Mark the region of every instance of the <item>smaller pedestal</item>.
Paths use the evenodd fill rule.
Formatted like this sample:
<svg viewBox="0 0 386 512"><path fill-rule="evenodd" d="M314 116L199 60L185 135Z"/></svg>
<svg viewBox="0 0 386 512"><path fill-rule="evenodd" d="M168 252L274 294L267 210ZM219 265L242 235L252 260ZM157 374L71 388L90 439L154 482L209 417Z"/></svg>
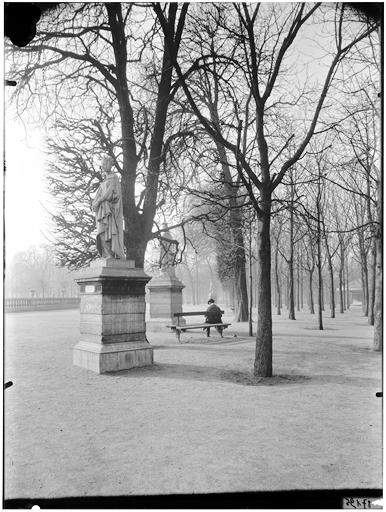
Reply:
<svg viewBox="0 0 386 512"><path fill-rule="evenodd" d="M150 318L146 325L149 332L166 331L171 332L167 326L176 323L172 313L182 313L182 289L185 287L182 283L176 276L164 273L158 276L153 277L148 285L149 294ZM185 318L180 318L180 325L185 324Z"/></svg>
<svg viewBox="0 0 386 512"><path fill-rule="evenodd" d="M141 268L135 268L134 261L111 259L99 259L91 263L89 267L80 273L76 281L80 287L81 300L80 305L80 340L73 350L73 361L75 365L91 370L97 373L113 372L153 364L153 350L146 338L145 309L145 287L150 278Z"/></svg>

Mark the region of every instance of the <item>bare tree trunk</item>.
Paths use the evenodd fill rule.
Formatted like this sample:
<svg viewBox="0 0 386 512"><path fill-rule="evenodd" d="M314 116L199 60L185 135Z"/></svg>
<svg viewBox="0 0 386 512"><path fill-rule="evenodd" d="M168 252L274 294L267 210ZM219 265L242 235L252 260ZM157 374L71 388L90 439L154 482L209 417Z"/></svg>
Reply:
<svg viewBox="0 0 386 512"><path fill-rule="evenodd" d="M289 319L295 320L294 287L294 215L293 206L294 188L292 180L292 172L291 174L291 196L290 219L290 230L289 257L288 261L289 283L289 288L288 292L289 294L288 298L289 306Z"/></svg>
<svg viewBox="0 0 386 512"><path fill-rule="evenodd" d="M382 168L378 178L377 189L377 212L378 226L376 232L376 266L374 316L374 327L373 350L376 351L382 351L383 345L383 271L382 267L383 263L383 226L382 222L383 204L383 163ZM383 162L382 157L380 162Z"/></svg>
<svg viewBox="0 0 386 512"><path fill-rule="evenodd" d="M376 258L377 254L376 247L376 238L374 237L372 245L371 255L372 257L370 273L370 283L369 302L369 306L368 325L374 325L374 311L375 299L376 277Z"/></svg>
<svg viewBox="0 0 386 512"><path fill-rule="evenodd" d="M349 277L349 272L348 261L348 257L346 254L346 260L345 264L346 270L346 299L347 309L351 308L350 307L350 296Z"/></svg>
<svg viewBox="0 0 386 512"><path fill-rule="evenodd" d="M299 252L297 252L297 284L296 288L297 302L297 310L299 313L300 309L300 269Z"/></svg>
<svg viewBox="0 0 386 512"><path fill-rule="evenodd" d="M264 190L261 197L265 203L264 214L258 221L258 226L257 230L258 234L258 261L259 265L257 285L258 293L258 317L256 341L256 350L254 366L254 375L264 377L272 377L272 322L271 299L271 259L270 236L270 214L271 200L270 196L266 193L264 198Z"/></svg>
<svg viewBox="0 0 386 512"><path fill-rule="evenodd" d="M323 330L323 317L322 310L323 312L322 301L323 301L322 296L322 286L323 288L321 270L320 265L318 265L318 297L319 301L318 308L318 314L319 330Z"/></svg>
<svg viewBox="0 0 386 512"><path fill-rule="evenodd" d="M287 273L286 275L286 286L285 301L285 305L287 310L289 310L289 277Z"/></svg>
<svg viewBox="0 0 386 512"><path fill-rule="evenodd" d="M341 244L340 253L340 257L339 278L339 284L340 304L340 313L343 314L344 312L344 304L343 283L343 267L344 251Z"/></svg>
<svg viewBox="0 0 386 512"><path fill-rule="evenodd" d="M273 298L272 296L273 303L275 308L277 308L278 299L277 294L276 283L275 266L273 266L272 269L273 272L271 276L271 282L276 284L272 287Z"/></svg>
<svg viewBox="0 0 386 512"><path fill-rule="evenodd" d="M276 290L277 304L276 302L277 310L277 314L281 316L281 298L280 285L278 267L278 250L276 250L275 253L275 272Z"/></svg>
<svg viewBox="0 0 386 512"><path fill-rule="evenodd" d="M301 309L305 308L304 307L304 298L303 279L303 270L302 257L302 253L300 253L300 274L301 272L300 278L300 282L301 288L300 292L301 304Z"/></svg>
<svg viewBox="0 0 386 512"><path fill-rule="evenodd" d="M362 294L362 310L365 315L366 307L366 298L365 285L365 281L363 269L363 267L361 264L361 276Z"/></svg>
<svg viewBox="0 0 386 512"><path fill-rule="evenodd" d="M374 330L373 347L374 351L382 351L383 345L383 186L384 164L383 156L384 148L384 141L380 137L380 170L377 183L377 208L376 208L378 224L375 237L376 245L376 265L375 288L374 313ZM382 51L384 40L384 28L382 22L378 32L381 50L380 55L384 55ZM381 104L380 112L383 112L384 106L384 96L380 92ZM382 134L382 125L378 125L378 135ZM381 69L383 69L383 61L381 61Z"/></svg>
<svg viewBox="0 0 386 512"><path fill-rule="evenodd" d="M335 300L334 279L334 274L331 256L328 253L328 263L330 279L330 300L331 318L335 318Z"/></svg>
<svg viewBox="0 0 386 512"><path fill-rule="evenodd" d="M373 347L374 351L382 351L383 345L383 316L382 312L383 306L383 279L382 260L383 256L382 251L382 241L381 236L377 236L376 243L376 283L375 292L374 315L374 332Z"/></svg>
<svg viewBox="0 0 386 512"><path fill-rule="evenodd" d="M252 311L252 296L253 298L252 288L253 284L252 279L252 236L251 229L250 227L249 238L249 312L248 316L249 326L249 336L253 336Z"/></svg>
<svg viewBox="0 0 386 512"><path fill-rule="evenodd" d="M313 293L313 268L312 270L308 270L309 274L309 302L310 312L311 314L315 314L314 304Z"/></svg>
<svg viewBox="0 0 386 512"><path fill-rule="evenodd" d="M317 212L317 259L318 281L318 314L319 330L323 330L323 317L322 313L323 307L323 293L322 270L321 243L321 187L320 166L319 169L318 192L316 204Z"/></svg>
<svg viewBox="0 0 386 512"><path fill-rule="evenodd" d="M288 308L289 314L288 318L292 320L295 320L295 316L294 293L294 277L293 260L293 256L291 257L290 255L290 259L288 263Z"/></svg>
<svg viewBox="0 0 386 512"><path fill-rule="evenodd" d="M236 246L235 277L235 290L236 294L235 315L235 322L243 322L248 320L248 295L247 290L246 267L246 259L244 241L241 225L241 220L237 218L232 220L232 229L234 240ZM231 211L231 215L236 213ZM237 214L241 214L238 210Z"/></svg>
<svg viewBox="0 0 386 512"><path fill-rule="evenodd" d="M364 255L363 266L363 281L364 297L365 301L364 310L364 316L368 316L369 310L369 289L368 274L367 257L368 256Z"/></svg>

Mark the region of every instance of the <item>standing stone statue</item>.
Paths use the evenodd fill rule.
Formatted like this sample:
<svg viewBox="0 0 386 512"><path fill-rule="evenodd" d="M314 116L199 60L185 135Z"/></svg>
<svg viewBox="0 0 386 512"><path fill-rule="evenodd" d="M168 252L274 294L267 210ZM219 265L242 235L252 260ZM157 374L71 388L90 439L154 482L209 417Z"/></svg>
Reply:
<svg viewBox="0 0 386 512"><path fill-rule="evenodd" d="M175 254L178 245L178 241L173 239L169 231L166 223L164 223L162 227L165 231L160 239L160 256L159 263L160 271L161 275L168 275L175 278Z"/></svg>
<svg viewBox="0 0 386 512"><path fill-rule="evenodd" d="M121 185L118 176L112 171L113 159L107 156L103 158L101 163L104 174L104 180L99 187L92 205L92 209L96 214L97 235L96 240L97 249L101 257L106 258L116 258L124 259L123 240L123 219L122 200Z"/></svg>

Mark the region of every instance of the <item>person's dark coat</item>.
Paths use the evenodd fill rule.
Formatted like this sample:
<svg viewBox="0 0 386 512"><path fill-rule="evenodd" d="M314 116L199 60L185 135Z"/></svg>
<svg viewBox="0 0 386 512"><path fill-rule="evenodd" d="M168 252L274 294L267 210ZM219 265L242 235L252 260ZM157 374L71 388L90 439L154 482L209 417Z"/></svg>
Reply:
<svg viewBox="0 0 386 512"><path fill-rule="evenodd" d="M220 308L215 304L212 304L207 308L205 317L206 321L206 323L222 323L222 313Z"/></svg>

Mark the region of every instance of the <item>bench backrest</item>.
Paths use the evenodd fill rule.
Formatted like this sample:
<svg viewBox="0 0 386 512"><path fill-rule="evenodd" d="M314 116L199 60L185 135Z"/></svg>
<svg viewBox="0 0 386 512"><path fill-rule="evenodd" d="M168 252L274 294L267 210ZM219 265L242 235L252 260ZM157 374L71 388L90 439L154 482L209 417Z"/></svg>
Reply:
<svg viewBox="0 0 386 512"><path fill-rule="evenodd" d="M193 312L189 312L173 313L173 316L177 317L192 316L197 316L204 315L208 312L204 311L197 311ZM224 312L225 311L221 310L221 313L224 314Z"/></svg>

